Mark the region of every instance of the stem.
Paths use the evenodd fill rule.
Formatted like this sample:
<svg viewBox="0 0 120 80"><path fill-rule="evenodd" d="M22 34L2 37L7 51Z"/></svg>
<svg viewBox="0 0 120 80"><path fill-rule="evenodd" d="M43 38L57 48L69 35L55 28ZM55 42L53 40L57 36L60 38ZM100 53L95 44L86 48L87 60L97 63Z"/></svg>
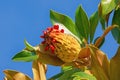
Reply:
<svg viewBox="0 0 120 80"><path fill-rule="evenodd" d="M116 27L117 27L117 25L113 25L111 26L106 29L101 37L97 39L96 43L95 41L95 46L98 47L101 43L104 38L110 31Z"/></svg>

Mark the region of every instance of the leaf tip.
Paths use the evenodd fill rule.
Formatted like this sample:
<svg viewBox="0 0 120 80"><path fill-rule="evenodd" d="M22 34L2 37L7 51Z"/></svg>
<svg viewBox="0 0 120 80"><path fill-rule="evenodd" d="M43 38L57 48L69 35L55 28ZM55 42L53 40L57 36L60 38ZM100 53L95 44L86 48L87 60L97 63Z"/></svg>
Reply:
<svg viewBox="0 0 120 80"><path fill-rule="evenodd" d="M26 39L24 39L24 43L27 49L31 51L35 50L34 49L34 47L28 43Z"/></svg>

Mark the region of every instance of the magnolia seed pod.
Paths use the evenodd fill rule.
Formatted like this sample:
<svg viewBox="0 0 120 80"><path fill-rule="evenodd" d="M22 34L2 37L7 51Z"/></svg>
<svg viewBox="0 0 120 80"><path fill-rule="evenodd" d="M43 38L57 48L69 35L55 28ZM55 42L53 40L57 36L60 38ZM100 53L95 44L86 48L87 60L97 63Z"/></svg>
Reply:
<svg viewBox="0 0 120 80"><path fill-rule="evenodd" d="M44 30L44 35L40 37L44 38L44 41L41 43L46 44L45 50L47 51L48 49L50 52L50 56L51 54L55 56L56 56L62 60L62 61L67 62L71 62L77 59L78 56L81 49L81 47L79 43L76 38L71 35L64 33L64 30L63 29L59 30L59 26L57 25L52 26L54 27L48 28L45 32Z"/></svg>

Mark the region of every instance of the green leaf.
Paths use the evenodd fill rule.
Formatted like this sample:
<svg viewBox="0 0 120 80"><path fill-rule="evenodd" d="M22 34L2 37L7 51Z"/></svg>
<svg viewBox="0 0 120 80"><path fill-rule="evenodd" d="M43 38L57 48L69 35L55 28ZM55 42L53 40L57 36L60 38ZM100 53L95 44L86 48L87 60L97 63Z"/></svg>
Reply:
<svg viewBox="0 0 120 80"><path fill-rule="evenodd" d="M74 67L70 66L63 66L62 69L63 72L70 70Z"/></svg>
<svg viewBox="0 0 120 80"><path fill-rule="evenodd" d="M90 25L89 27L89 21L87 15L81 6L79 6L76 11L75 20L75 24L76 24L79 35L80 39L81 37L81 36L86 40L88 41L89 35L89 29ZM82 39L81 38L81 40L82 40Z"/></svg>
<svg viewBox="0 0 120 80"><path fill-rule="evenodd" d="M34 47L31 45L25 40L24 39L24 43L27 49L31 51L34 51Z"/></svg>
<svg viewBox="0 0 120 80"><path fill-rule="evenodd" d="M73 80L97 80L95 77L91 75L84 72L77 72L73 74L72 77L74 77Z"/></svg>
<svg viewBox="0 0 120 80"><path fill-rule="evenodd" d="M114 9L116 9L114 8L118 5L116 4L119 4L120 0L101 0L102 12L102 14L103 16L109 13Z"/></svg>
<svg viewBox="0 0 120 80"><path fill-rule="evenodd" d="M99 20L98 11L97 11L91 16L89 22L90 20L90 42L92 42L94 37L95 31L97 27Z"/></svg>
<svg viewBox="0 0 120 80"><path fill-rule="evenodd" d="M51 21L53 24L58 23L62 24L70 31L75 35L78 36L77 32L76 31L76 27L74 23L71 18L70 18L67 16L60 13L56 12L52 10L50 10L50 17Z"/></svg>
<svg viewBox="0 0 120 80"><path fill-rule="evenodd" d="M81 71L78 69L73 69L71 70L65 71L63 75L59 77L59 79L57 80L73 80L72 77L73 73Z"/></svg>
<svg viewBox="0 0 120 80"><path fill-rule="evenodd" d="M47 80L55 80L59 78L59 77L63 75L63 72L59 73L55 75L49 79Z"/></svg>
<svg viewBox="0 0 120 80"><path fill-rule="evenodd" d="M106 22L104 18L102 17L100 17L100 21L102 28L102 30L105 30L106 26Z"/></svg>
<svg viewBox="0 0 120 80"><path fill-rule="evenodd" d="M27 50L24 50L20 52L15 55L12 59L14 61L20 61L27 62L32 61L37 59L39 57L34 53L36 52L32 52Z"/></svg>
<svg viewBox="0 0 120 80"><path fill-rule="evenodd" d="M119 45L120 43L120 29L119 28L115 28L112 30L112 34L114 38L117 42Z"/></svg>
<svg viewBox="0 0 120 80"><path fill-rule="evenodd" d="M102 28L102 30L105 30L108 25L109 17L111 13L110 11L108 14L104 15L102 15L102 7L101 2L98 7L98 12L100 21Z"/></svg>
<svg viewBox="0 0 120 80"><path fill-rule="evenodd" d="M119 47L117 52L114 57L110 60L110 80L120 80L120 67L119 69L120 65L120 47Z"/></svg>
<svg viewBox="0 0 120 80"><path fill-rule="evenodd" d="M78 77L74 77L73 80L81 80L81 77L77 76ZM85 80L89 80L87 79L82 79Z"/></svg>
<svg viewBox="0 0 120 80"><path fill-rule="evenodd" d="M114 15L112 20L112 24L118 25L119 27L119 28L115 28L112 30L112 34L114 38L117 42L118 43L120 44L120 12L120 8L114 12Z"/></svg>
<svg viewBox="0 0 120 80"><path fill-rule="evenodd" d="M87 80L95 80L97 79L93 76L83 72L81 70L74 68L75 69L67 70L63 73L65 74L59 75L61 76L57 79L60 80L84 80L82 79ZM54 78L53 80L55 80ZM52 79L51 78L51 80L52 80Z"/></svg>

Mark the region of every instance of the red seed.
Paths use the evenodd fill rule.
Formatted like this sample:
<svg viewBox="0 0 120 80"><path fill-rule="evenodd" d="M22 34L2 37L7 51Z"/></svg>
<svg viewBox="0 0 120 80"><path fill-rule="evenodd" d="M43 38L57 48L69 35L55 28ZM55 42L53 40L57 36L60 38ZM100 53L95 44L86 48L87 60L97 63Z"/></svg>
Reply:
<svg viewBox="0 0 120 80"><path fill-rule="evenodd" d="M52 45L50 45L50 48L53 53L54 53L55 47Z"/></svg>
<svg viewBox="0 0 120 80"><path fill-rule="evenodd" d="M50 27L47 28L48 31L52 31L54 29Z"/></svg>
<svg viewBox="0 0 120 80"><path fill-rule="evenodd" d="M49 48L49 46L46 46L45 49L46 52Z"/></svg>
<svg viewBox="0 0 120 80"><path fill-rule="evenodd" d="M64 29L61 29L61 32L64 33Z"/></svg>
<svg viewBox="0 0 120 80"><path fill-rule="evenodd" d="M52 39L52 42L55 43L57 41L54 39Z"/></svg>
<svg viewBox="0 0 120 80"><path fill-rule="evenodd" d="M40 36L40 38L45 38L45 36Z"/></svg>
<svg viewBox="0 0 120 80"><path fill-rule="evenodd" d="M50 50L52 51L53 54L54 52L54 50Z"/></svg>
<svg viewBox="0 0 120 80"><path fill-rule="evenodd" d="M59 29L59 25L54 25L53 28L57 30Z"/></svg>
<svg viewBox="0 0 120 80"><path fill-rule="evenodd" d="M48 33L45 31L43 31L44 35L46 35Z"/></svg>

